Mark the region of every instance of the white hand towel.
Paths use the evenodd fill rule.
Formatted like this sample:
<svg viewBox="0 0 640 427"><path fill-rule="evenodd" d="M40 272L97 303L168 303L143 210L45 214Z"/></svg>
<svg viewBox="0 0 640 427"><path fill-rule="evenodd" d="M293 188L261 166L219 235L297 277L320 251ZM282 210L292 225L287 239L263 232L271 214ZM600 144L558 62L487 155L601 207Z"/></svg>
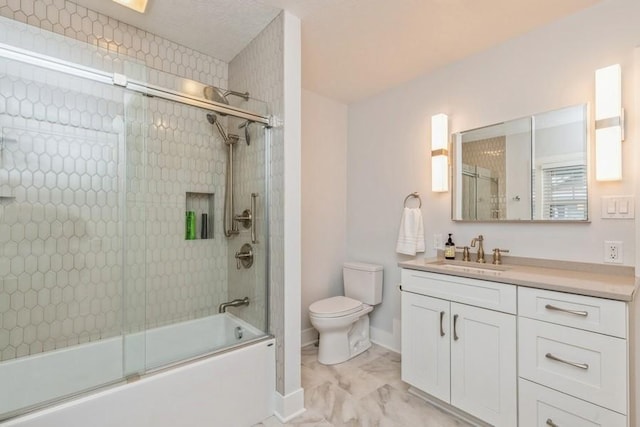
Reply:
<svg viewBox="0 0 640 427"><path fill-rule="evenodd" d="M418 208L407 208L405 207L403 211L398 237L396 249L396 252L408 255L414 255L418 252L424 252L425 248L424 231L421 210Z"/></svg>

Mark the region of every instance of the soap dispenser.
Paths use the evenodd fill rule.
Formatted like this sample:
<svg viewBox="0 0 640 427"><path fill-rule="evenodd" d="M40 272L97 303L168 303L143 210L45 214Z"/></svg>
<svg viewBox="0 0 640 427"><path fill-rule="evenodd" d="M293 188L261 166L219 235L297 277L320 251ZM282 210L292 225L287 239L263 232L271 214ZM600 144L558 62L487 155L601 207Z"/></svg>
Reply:
<svg viewBox="0 0 640 427"><path fill-rule="evenodd" d="M444 253L445 259L454 260L455 258L455 245L453 241L452 240L452 235L450 232L449 235L447 242L446 241L445 246Z"/></svg>

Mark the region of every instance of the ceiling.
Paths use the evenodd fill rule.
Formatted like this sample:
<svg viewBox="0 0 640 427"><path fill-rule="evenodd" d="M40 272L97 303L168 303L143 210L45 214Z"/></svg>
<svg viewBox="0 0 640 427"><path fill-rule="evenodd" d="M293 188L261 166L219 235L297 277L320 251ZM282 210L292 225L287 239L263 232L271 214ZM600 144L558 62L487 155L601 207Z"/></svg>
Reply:
<svg viewBox="0 0 640 427"><path fill-rule="evenodd" d="M248 44L283 8L302 19L302 53L303 87L318 94L347 103L355 102L412 79L429 71L455 61L590 6L603 0L293 0L150 0L146 13L142 15L107 0L72 0L79 4L228 62Z"/></svg>

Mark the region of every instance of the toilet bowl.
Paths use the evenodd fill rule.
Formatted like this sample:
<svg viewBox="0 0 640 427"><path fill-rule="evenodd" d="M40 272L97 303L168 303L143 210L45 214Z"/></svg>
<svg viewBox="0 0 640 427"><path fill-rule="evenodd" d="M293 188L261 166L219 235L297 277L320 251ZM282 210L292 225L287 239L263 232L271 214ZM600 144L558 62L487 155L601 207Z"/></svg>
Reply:
<svg viewBox="0 0 640 427"><path fill-rule="evenodd" d="M343 268L344 274L345 296L336 296L317 301L309 306L309 314L311 323L319 333L320 339L318 357L320 363L330 365L344 362L360 354L369 348L371 344L369 337L369 319L368 315L373 309L373 305L380 303L382 294L382 266L360 263L345 263Z"/></svg>

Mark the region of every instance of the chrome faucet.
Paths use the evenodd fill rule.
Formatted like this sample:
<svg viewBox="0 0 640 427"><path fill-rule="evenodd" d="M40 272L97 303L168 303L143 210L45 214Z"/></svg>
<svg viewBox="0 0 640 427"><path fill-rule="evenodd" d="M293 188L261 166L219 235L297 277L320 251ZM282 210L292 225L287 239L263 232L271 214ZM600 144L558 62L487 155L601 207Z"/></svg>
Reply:
<svg viewBox="0 0 640 427"><path fill-rule="evenodd" d="M475 247L476 246L476 242L478 242L478 244L477 257L476 262L481 263L485 263L484 251L483 246L483 239L484 241L483 235L479 235L477 238L473 238L470 245L471 247Z"/></svg>
<svg viewBox="0 0 640 427"><path fill-rule="evenodd" d="M241 299L235 299L229 302L225 302L219 305L219 313L223 313L226 312L227 308L230 307L248 306L249 304L249 297L245 297Z"/></svg>

